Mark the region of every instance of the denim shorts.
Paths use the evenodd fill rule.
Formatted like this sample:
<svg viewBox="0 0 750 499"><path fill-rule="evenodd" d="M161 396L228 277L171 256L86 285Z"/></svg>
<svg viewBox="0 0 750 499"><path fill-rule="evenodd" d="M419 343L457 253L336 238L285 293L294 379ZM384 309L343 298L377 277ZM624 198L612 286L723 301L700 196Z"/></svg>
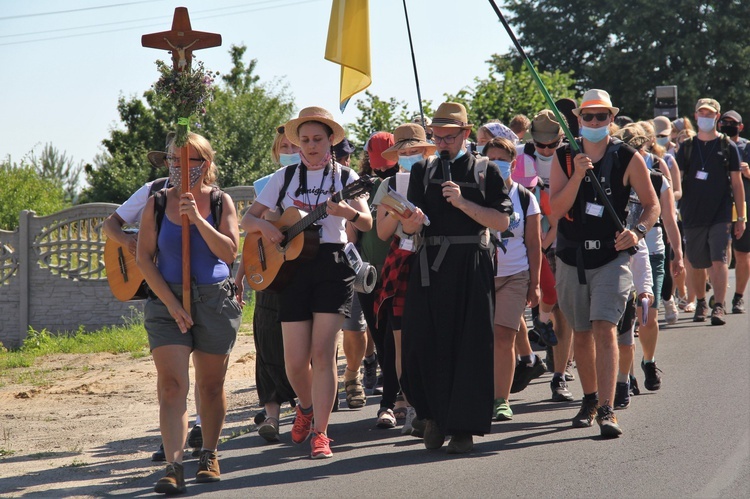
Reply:
<svg viewBox="0 0 750 499"><path fill-rule="evenodd" d="M649 255L649 260L652 271L652 277L653 283L652 290L655 298L650 308L658 309L665 276L665 254L656 253Z"/></svg>

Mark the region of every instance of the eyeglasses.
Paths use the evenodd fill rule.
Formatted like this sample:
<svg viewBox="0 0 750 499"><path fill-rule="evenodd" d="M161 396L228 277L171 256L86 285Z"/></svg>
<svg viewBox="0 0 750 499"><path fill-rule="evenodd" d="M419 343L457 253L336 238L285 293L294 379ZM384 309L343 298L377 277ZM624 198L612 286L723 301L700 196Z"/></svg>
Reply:
<svg viewBox="0 0 750 499"><path fill-rule="evenodd" d="M608 119L611 113L605 112L601 113L591 113L585 114L581 113L580 115L581 119L585 122L591 122L595 117L597 121L602 122Z"/></svg>
<svg viewBox="0 0 750 499"><path fill-rule="evenodd" d="M285 126L283 125L281 125L276 128L277 133L283 135L285 132Z"/></svg>
<svg viewBox="0 0 750 499"><path fill-rule="evenodd" d="M173 166L178 163L180 163L180 156L167 155L165 158L166 162L170 165ZM199 157L200 158L189 158L189 161L201 162L205 161L204 159Z"/></svg>
<svg viewBox="0 0 750 499"><path fill-rule="evenodd" d="M440 137L436 135L433 135L432 139L435 144L438 144L442 142L448 145L450 145L454 143L457 138L463 134L463 130L456 135L454 136L448 136Z"/></svg>
<svg viewBox="0 0 750 499"><path fill-rule="evenodd" d="M725 120L720 120L719 123L720 126L733 126L741 124L731 119L729 120L725 119L723 119Z"/></svg>
<svg viewBox="0 0 750 499"><path fill-rule="evenodd" d="M540 149L555 149L559 146L560 142L559 140L552 143L543 143L536 141L534 141L535 146Z"/></svg>
<svg viewBox="0 0 750 499"><path fill-rule="evenodd" d="M671 136L668 134L661 134L656 136L658 138L668 138Z"/></svg>

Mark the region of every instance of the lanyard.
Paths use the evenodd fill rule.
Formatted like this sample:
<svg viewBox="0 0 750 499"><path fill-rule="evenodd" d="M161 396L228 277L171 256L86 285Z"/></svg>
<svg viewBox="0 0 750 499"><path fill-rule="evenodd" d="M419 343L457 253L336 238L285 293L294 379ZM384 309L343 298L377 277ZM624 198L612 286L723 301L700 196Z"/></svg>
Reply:
<svg viewBox="0 0 750 499"><path fill-rule="evenodd" d="M307 203L311 210L317 207L319 202L320 197L322 192L322 188L326 177L329 170L329 166L326 166L319 186L315 204L312 206L311 201L309 194L309 189L305 189L305 196ZM306 168L305 173L305 182L307 185L307 174L308 172Z"/></svg>
<svg viewBox="0 0 750 499"><path fill-rule="evenodd" d="M701 164L701 171L705 171L705 167L708 159L710 158L711 154L715 148L716 144L719 139L713 139L711 148L708 152L705 160L702 153L702 141L698 140L697 148L699 153Z"/></svg>

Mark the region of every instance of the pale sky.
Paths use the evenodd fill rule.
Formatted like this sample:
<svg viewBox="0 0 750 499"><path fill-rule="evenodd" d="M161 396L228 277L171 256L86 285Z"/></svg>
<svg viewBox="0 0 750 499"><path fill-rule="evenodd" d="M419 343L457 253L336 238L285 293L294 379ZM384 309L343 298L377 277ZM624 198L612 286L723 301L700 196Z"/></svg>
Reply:
<svg viewBox="0 0 750 499"><path fill-rule="evenodd" d="M37 154L47 141L77 161L92 162L112 127L118 127L117 100L120 95L140 97L158 78L154 60L170 61L167 52L141 47L140 35L170 29L175 6L187 6L194 29L222 34L223 46L194 52L194 60L204 61L206 68L226 73L231 67L228 50L231 45L247 45L246 59L257 58L256 73L264 83L286 85L298 109L312 105L327 107L342 124L356 121L355 95L342 116L339 110L339 66L323 59L332 0L151 0L0 0L0 65L3 75L0 94L0 156L17 162L35 146ZM439 104L445 93L453 94L472 83L475 77L486 78L488 71L487 59L494 53L508 52L511 42L487 0L407 0L423 99ZM402 0L370 0L372 83L368 90L381 98L406 101L410 109L418 109L417 99Z"/></svg>

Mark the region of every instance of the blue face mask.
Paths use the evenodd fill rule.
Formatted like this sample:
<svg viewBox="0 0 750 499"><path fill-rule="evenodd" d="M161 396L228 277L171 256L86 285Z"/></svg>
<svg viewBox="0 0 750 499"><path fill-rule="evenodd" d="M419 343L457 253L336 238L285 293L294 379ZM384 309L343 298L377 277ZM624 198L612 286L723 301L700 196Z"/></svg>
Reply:
<svg viewBox="0 0 750 499"><path fill-rule="evenodd" d="M669 143L669 137L656 137L656 140L657 144L663 147L666 147Z"/></svg>
<svg viewBox="0 0 750 499"><path fill-rule="evenodd" d="M597 143L601 141L606 138L609 134L609 127L607 126L602 127L598 128L594 128L582 126L580 132L582 137L590 142Z"/></svg>
<svg viewBox="0 0 750 499"><path fill-rule="evenodd" d="M511 163L506 161L496 160L492 162L494 162L498 167L500 171L501 176L505 182L511 176Z"/></svg>
<svg viewBox="0 0 750 499"><path fill-rule="evenodd" d="M406 171L410 172L414 164L422 160L423 158L422 154L413 154L415 155L403 156L399 156L398 164Z"/></svg>
<svg viewBox="0 0 750 499"><path fill-rule="evenodd" d="M288 154L280 153L279 156L279 161L282 166L289 166L295 164L299 164L301 159L299 153Z"/></svg>

